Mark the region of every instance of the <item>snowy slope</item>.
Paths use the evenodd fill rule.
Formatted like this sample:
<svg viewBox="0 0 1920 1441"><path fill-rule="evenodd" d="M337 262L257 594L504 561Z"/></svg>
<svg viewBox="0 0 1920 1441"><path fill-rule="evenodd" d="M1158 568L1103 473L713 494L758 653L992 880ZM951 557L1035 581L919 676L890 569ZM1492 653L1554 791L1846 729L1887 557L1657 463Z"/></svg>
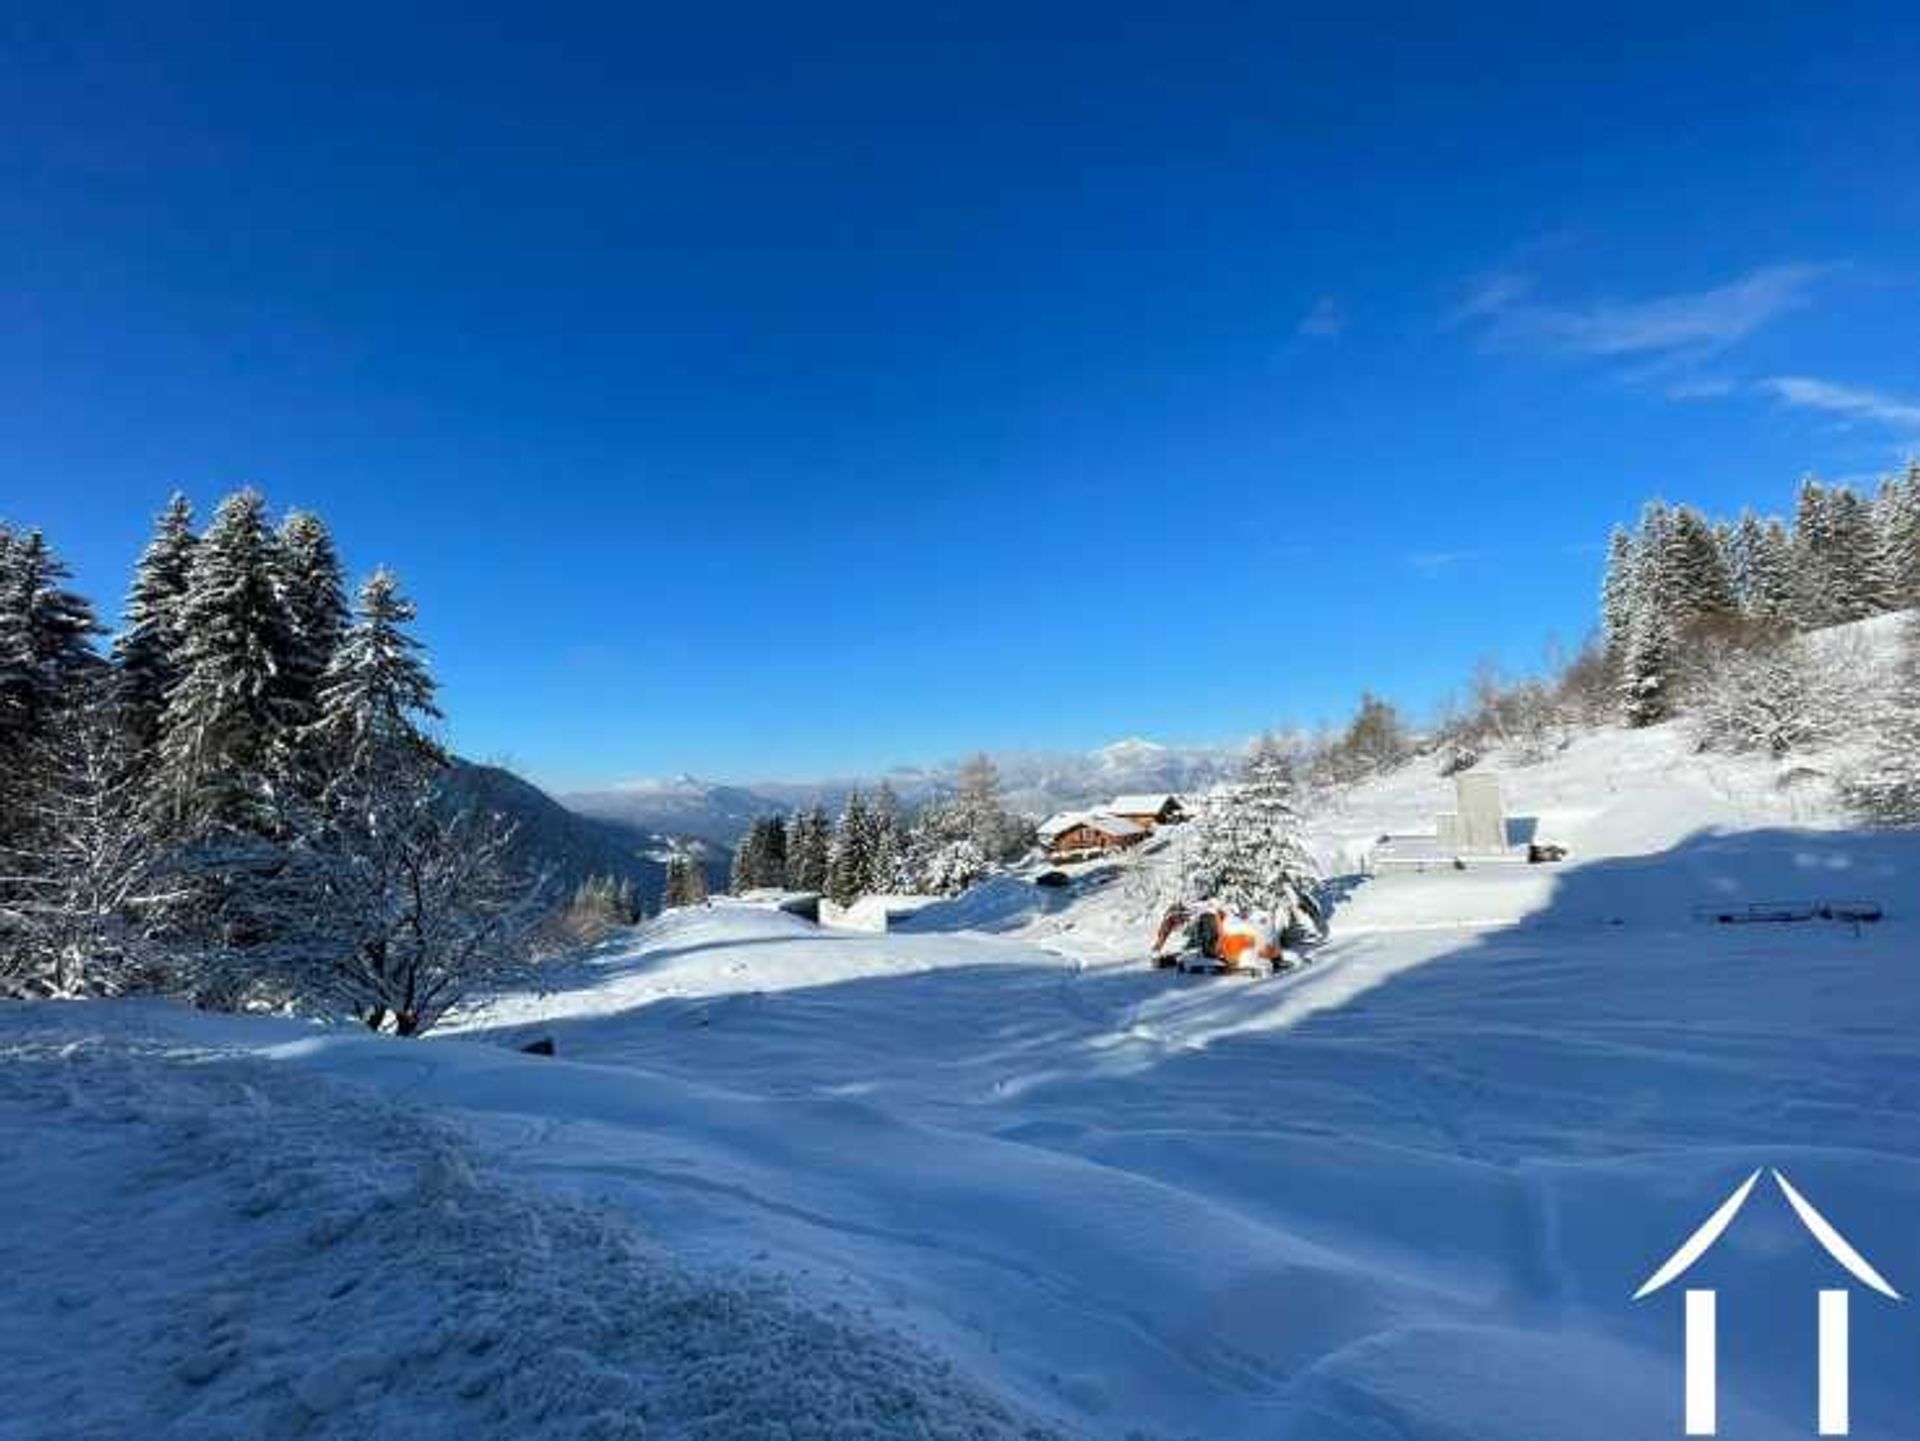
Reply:
<svg viewBox="0 0 1920 1441"><path fill-rule="evenodd" d="M330 1054L305 1026L211 1018L137 1004L0 1006L0 1158L6 1162L7 1225L0 1227L0 1273L7 1277L0 1344L9 1380L0 1437L524 1437L561 1438L901 1437L1036 1438L1046 1433L925 1352L842 1307L797 1305L784 1285L739 1275L694 1274L662 1253L625 1216L572 1207L490 1176L468 1142L417 1106L400 1107L244 1053L265 1046L276 1059ZM377 1044L346 1051L374 1068L403 1058Z"/></svg>
<svg viewBox="0 0 1920 1441"><path fill-rule="evenodd" d="M1073 894L1001 883L885 936L816 929L791 917L728 903L652 921L554 974L547 994L513 996L463 1018L461 1035L413 1044L155 1008L71 1007L4 1013L7 1044L43 1047L54 1024L115 1034L142 1029L238 1075L293 1073L271 1104L324 1084L370 1087L385 1101L456 1122L480 1175L507 1173L559 1201L585 1201L652 1240L690 1286L762 1277L806 1314L859 1318L855 1345L941 1355L956 1373L912 1372L923 1415L1044 1418L1091 1436L1532 1441L1679 1435L1678 1298L1628 1299L1655 1266L1744 1175L1778 1165L1902 1290L1920 1284L1920 837L1866 836L1831 825L1817 793L1770 763L1700 763L1674 729L1592 736L1541 766L1514 771L1508 799L1515 814L1538 814L1542 832L1574 847L1568 866L1400 876L1355 883L1314 966L1270 982L1181 980L1138 965L1153 866ZM1723 1291L1722 1434L1744 1439L1810 1435L1814 1286L1839 1284L1778 1199L1755 1201L1702 1274ZM1863 1295L1854 1302L1854 1435L1920 1435L1907 1309ZM1859 934L1840 926L1749 928L1701 925L1692 907L1733 896L1846 894L1881 900L1890 919ZM1416 767L1350 795L1317 837L1328 854L1441 807L1447 786ZM541 1033L560 1058L542 1061L501 1047ZM8 1155L45 1143L8 1129Z"/></svg>

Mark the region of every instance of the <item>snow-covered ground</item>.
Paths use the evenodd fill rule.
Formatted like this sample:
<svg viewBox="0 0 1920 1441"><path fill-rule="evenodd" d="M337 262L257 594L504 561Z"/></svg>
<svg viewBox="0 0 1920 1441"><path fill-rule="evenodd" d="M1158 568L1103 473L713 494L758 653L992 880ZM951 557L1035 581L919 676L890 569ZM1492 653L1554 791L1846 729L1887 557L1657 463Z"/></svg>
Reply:
<svg viewBox="0 0 1920 1441"><path fill-rule="evenodd" d="M648 923L556 973L548 994L509 997L420 1044L119 1003L0 1010L0 1153L9 1176L44 1178L0 1241L0 1268L26 1280L0 1334L28 1400L17 1434L236 1434L585 1434L643 1414L650 1435L997 1435L1042 1422L1089 1435L1511 1441L1680 1434L1679 1296L1629 1300L1659 1261L1754 1167L1777 1166L1903 1291L1920 1285L1920 870L1920 838L1855 834L1825 822L1823 781L1765 762L1702 761L1672 728L1598 734L1508 778L1508 808L1573 849L1570 863L1353 880L1313 966L1273 981L1183 979L1142 966L1160 854L1070 892L999 882L884 935L821 930L782 913L722 903ZM1815 1288L1843 1284L1775 1195L1757 1199L1692 1281L1722 1289L1721 1434L1749 1439L1813 1434ZM1920 1435L1909 1309L1861 1292L1853 1304L1853 1435ZM1418 766L1355 792L1316 832L1330 860L1447 807L1448 785ZM1693 906L1737 899L1876 899L1890 911L1880 926L1727 927L1694 921ZM86 1336L116 1358L108 1383L77 1349ZM535 1034L556 1039L557 1060L510 1049Z"/></svg>
<svg viewBox="0 0 1920 1441"><path fill-rule="evenodd" d="M831 1300L801 1305L777 1277L685 1267L623 1214L578 1206L513 1182L514 1158L474 1143L405 1095L408 1058L381 1044L350 1046L295 1024L215 1018L148 1004L0 1007L0 1157L8 1183L0 1242L0 1349L7 1371L0 1435L9 1438L514 1437L623 1438L1035 1437L1046 1433L929 1353ZM422 1047L424 1074L465 1070L483 1090L497 1052ZM400 1093L399 1101L316 1077L317 1068Z"/></svg>

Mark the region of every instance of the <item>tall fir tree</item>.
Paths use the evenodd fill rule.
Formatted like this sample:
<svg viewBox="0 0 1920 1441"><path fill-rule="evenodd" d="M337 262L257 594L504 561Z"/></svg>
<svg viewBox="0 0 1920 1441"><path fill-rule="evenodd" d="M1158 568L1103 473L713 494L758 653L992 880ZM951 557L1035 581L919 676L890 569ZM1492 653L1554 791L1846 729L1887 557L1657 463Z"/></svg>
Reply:
<svg viewBox="0 0 1920 1441"><path fill-rule="evenodd" d="M1751 614L1754 586L1754 560L1756 552L1764 543L1764 524L1750 508L1743 508L1738 521L1724 532L1722 544L1734 601L1743 614Z"/></svg>
<svg viewBox="0 0 1920 1441"><path fill-rule="evenodd" d="M1850 487L1838 486L1828 494L1826 522L1829 552L1826 558L1826 581L1833 620L1840 622L1859 620L1878 613L1885 608L1886 583L1881 569L1882 549L1872 504Z"/></svg>
<svg viewBox="0 0 1920 1441"><path fill-rule="evenodd" d="M0 716L6 729L31 731L71 696L73 688L97 672L102 662L92 643L103 631L88 600L66 586L71 574L37 529L9 537L0 560Z"/></svg>
<svg viewBox="0 0 1920 1441"><path fill-rule="evenodd" d="M786 886L798 892L823 893L827 890L831 851L831 824L823 808L816 805L795 814L789 830L786 877Z"/></svg>
<svg viewBox="0 0 1920 1441"><path fill-rule="evenodd" d="M180 672L183 647L183 615L197 541L191 503L177 491L157 518L153 535L136 565L125 608L125 625L112 646L118 674L118 702L121 718L133 746L136 764L148 758L157 740L167 698Z"/></svg>
<svg viewBox="0 0 1920 1441"><path fill-rule="evenodd" d="M1788 628L1795 618L1797 593L1794 569L1794 549L1785 525L1777 518L1768 518L1752 539L1746 556L1747 578L1744 604L1747 614L1755 621L1770 628Z"/></svg>
<svg viewBox="0 0 1920 1441"><path fill-rule="evenodd" d="M889 784L883 781L876 789L868 814L868 885L871 890L882 893L892 892L900 884L904 845L898 798Z"/></svg>
<svg viewBox="0 0 1920 1441"><path fill-rule="evenodd" d="M782 816L775 814L766 818L755 884L767 888L782 888L785 884L789 835L787 823Z"/></svg>
<svg viewBox="0 0 1920 1441"><path fill-rule="evenodd" d="M284 689L294 642L278 584L278 542L267 524L265 500L251 488L223 499L194 553L180 619L179 671L161 716L153 787L156 809L169 825L185 833L225 828L265 833L279 826L279 778L290 730L300 715Z"/></svg>
<svg viewBox="0 0 1920 1441"><path fill-rule="evenodd" d="M827 894L840 904L848 904L871 889L872 877L869 810L863 794L857 788L849 794L834 834L827 875Z"/></svg>
<svg viewBox="0 0 1920 1441"><path fill-rule="evenodd" d="M1907 609L1920 605L1920 457L1910 461L1903 475L1891 478L1882 492L1879 520L1881 574L1885 590L1884 599L1890 609Z"/></svg>
<svg viewBox="0 0 1920 1441"><path fill-rule="evenodd" d="M778 885L779 880L767 880L771 867L771 839L769 817L756 817L735 849L731 866L729 891L736 896L769 884Z"/></svg>
<svg viewBox="0 0 1920 1441"><path fill-rule="evenodd" d="M1834 623L1839 617L1830 571L1835 548L1830 517L1829 490L1813 476L1803 477L1797 492L1792 536L1796 623L1802 628L1816 628Z"/></svg>
<svg viewBox="0 0 1920 1441"><path fill-rule="evenodd" d="M65 586L70 573L37 529L17 535L0 529L0 842L23 824L30 796L41 787L51 738L82 693L103 670L103 663L93 648L93 639L103 631L86 599Z"/></svg>
<svg viewBox="0 0 1920 1441"><path fill-rule="evenodd" d="M1643 727L1666 719L1673 713L1677 649L1668 617L1658 608L1649 608L1639 613L1623 662L1620 683L1624 718L1630 726Z"/></svg>
<svg viewBox="0 0 1920 1441"><path fill-rule="evenodd" d="M424 661L421 644L407 629L416 618L416 608L402 591L396 577L383 566L360 587L353 618L336 646L318 687L318 715L306 739L333 777L388 779L397 773L436 769L446 763L446 756L427 728L443 716L436 703L436 685Z"/></svg>
<svg viewBox="0 0 1920 1441"><path fill-rule="evenodd" d="M18 585L17 570L18 540L5 522L0 522L0 761L4 761L6 748L23 729L25 712L22 704L29 667L29 655L22 612L13 604Z"/></svg>
<svg viewBox="0 0 1920 1441"><path fill-rule="evenodd" d="M1623 654L1632 629L1636 591L1635 581L1637 565L1634 537L1625 527L1615 526L1610 537L1603 581L1601 614L1603 638L1607 653L1616 660Z"/></svg>
<svg viewBox="0 0 1920 1441"><path fill-rule="evenodd" d="M1672 510L1665 501L1655 498L1643 506L1636 534L1632 605L1636 616L1645 608L1669 608L1673 599L1673 588L1669 572L1670 552L1668 541L1672 525Z"/></svg>
<svg viewBox="0 0 1920 1441"><path fill-rule="evenodd" d="M1660 566L1662 602L1670 627L1681 633L1733 614L1736 604L1726 559L1712 524L1695 508L1682 505L1673 512L1664 533Z"/></svg>
<svg viewBox="0 0 1920 1441"><path fill-rule="evenodd" d="M306 725L319 718L321 685L351 621L343 570L329 530L317 515L297 510L286 517L278 533L278 584L289 627L291 646L283 687L296 725Z"/></svg>

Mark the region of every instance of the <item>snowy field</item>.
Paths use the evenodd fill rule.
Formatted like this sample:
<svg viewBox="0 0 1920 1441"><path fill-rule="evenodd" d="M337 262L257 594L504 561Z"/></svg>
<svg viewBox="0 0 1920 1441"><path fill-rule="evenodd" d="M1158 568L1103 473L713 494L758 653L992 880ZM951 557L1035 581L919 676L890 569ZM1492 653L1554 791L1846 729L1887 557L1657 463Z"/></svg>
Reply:
<svg viewBox="0 0 1920 1441"><path fill-rule="evenodd" d="M1826 825L1824 781L1759 762L1702 761L1668 728L1599 734L1509 778L1509 809L1573 850L1569 864L1352 880L1314 965L1277 980L1179 978L1143 967L1152 875L1125 874L1066 893L1001 881L885 936L821 930L784 914L724 903L650 922L557 972L549 994L507 997L418 1044L129 1003L0 1008L0 1163L9 1179L0 1346L13 1379L0 1435L1024 1436L1492 1441L1680 1435L1680 1296L1629 1299L1658 1263L1755 1167L1779 1167L1903 1294L1920 1285L1920 838L1863 835ZM1814 1290L1845 1283L1773 1193L1756 1200L1690 1282L1721 1288L1721 1435L1754 1439L1814 1434ZM1853 1303L1853 1435L1920 1436L1912 1308L1860 1292ZM1427 827L1449 787L1418 767L1354 793L1316 832L1336 870L1381 832ZM1878 900L1881 925L1716 926L1692 918L1703 903ZM510 1048L537 1034L556 1039L551 1061Z"/></svg>

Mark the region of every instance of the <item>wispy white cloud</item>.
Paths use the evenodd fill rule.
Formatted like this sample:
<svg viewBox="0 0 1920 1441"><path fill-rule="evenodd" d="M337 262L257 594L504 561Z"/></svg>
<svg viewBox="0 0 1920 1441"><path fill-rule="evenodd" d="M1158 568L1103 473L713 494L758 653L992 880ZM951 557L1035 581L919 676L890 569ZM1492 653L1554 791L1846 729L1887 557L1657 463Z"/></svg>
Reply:
<svg viewBox="0 0 1920 1441"><path fill-rule="evenodd" d="M1544 351L1614 359L1696 360L1728 348L1786 314L1810 303L1815 285L1836 268L1831 265L1796 263L1760 267L1717 287L1632 300L1605 299L1569 304L1542 298L1531 276L1506 271L1481 278L1451 316L1452 324L1478 326L1486 344L1497 349Z"/></svg>
<svg viewBox="0 0 1920 1441"><path fill-rule="evenodd" d="M1296 333L1303 337L1318 339L1336 339L1343 333L1347 324L1345 310L1336 296L1324 295L1317 299L1298 323Z"/></svg>
<svg viewBox="0 0 1920 1441"><path fill-rule="evenodd" d="M1920 431L1920 402L1908 401L1877 391L1804 376L1777 376L1758 382L1762 388L1790 406L1817 410L1857 419L1871 420L1908 430Z"/></svg>

